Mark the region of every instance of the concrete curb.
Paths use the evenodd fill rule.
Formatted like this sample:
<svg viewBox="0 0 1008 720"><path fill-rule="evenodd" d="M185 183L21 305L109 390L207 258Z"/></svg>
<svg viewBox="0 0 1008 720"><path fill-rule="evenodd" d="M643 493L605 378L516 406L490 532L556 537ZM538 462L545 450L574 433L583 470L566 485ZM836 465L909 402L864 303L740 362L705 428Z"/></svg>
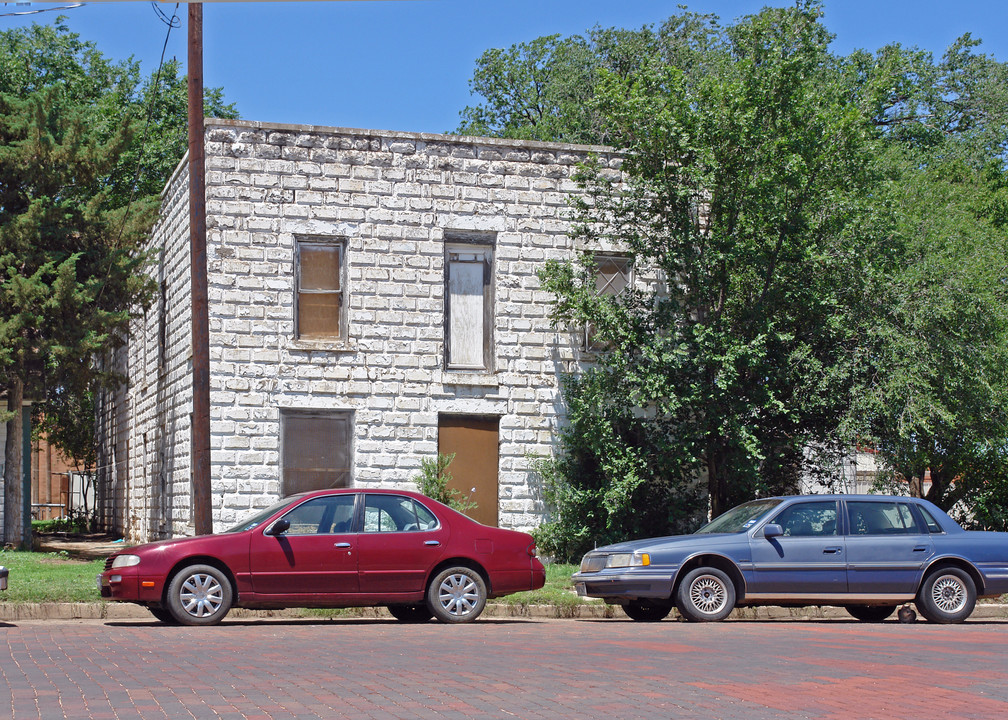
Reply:
<svg viewBox="0 0 1008 720"><path fill-rule="evenodd" d="M102 620L154 620L147 608L128 603L106 602L82 602L78 603L0 603L0 621L12 622L23 621ZM597 603L585 603L566 605L523 605L489 604L482 617L495 618L566 619L627 619L618 607ZM758 621L831 619L851 620L844 608L823 606L792 608L770 606L736 609L728 619ZM329 616L315 616L309 611L295 608L278 610L252 610L237 608L229 612L228 619L323 619ZM972 620L1008 619L1008 604L980 603L971 616ZM384 607L347 609L345 614L337 617L391 619ZM671 619L678 615L674 610Z"/></svg>

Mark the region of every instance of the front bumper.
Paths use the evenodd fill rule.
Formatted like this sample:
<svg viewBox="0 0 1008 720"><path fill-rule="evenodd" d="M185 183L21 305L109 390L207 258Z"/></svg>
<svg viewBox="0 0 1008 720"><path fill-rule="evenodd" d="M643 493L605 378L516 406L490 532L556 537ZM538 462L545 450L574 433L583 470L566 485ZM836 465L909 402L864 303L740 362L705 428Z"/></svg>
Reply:
<svg viewBox="0 0 1008 720"><path fill-rule="evenodd" d="M163 578L156 576L146 576L133 572L128 572L133 568L122 568L102 572L97 578L97 586L102 599L146 603L162 601Z"/></svg>
<svg viewBox="0 0 1008 720"><path fill-rule="evenodd" d="M627 571L623 570L618 572L576 573L571 577L578 596L599 598L616 602L640 599L653 599L668 600L672 595L672 574L666 573Z"/></svg>

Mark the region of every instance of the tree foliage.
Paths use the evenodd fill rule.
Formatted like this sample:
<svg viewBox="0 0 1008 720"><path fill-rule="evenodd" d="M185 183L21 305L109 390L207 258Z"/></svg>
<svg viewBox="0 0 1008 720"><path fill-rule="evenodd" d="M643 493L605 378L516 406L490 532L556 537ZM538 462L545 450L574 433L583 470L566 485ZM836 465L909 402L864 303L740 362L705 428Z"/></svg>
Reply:
<svg viewBox="0 0 1008 720"><path fill-rule="evenodd" d="M794 490L807 472L830 473L817 458L838 456L856 444L875 446L882 464L903 480L931 475L930 497L944 507L968 497L998 498L989 469L1005 449L1005 249L1006 66L976 52L977 42L965 35L937 62L927 53L894 45L841 57L830 52L820 3L808 0L722 25L714 17L681 12L653 31L593 30L586 39L554 37L483 55L472 88L508 88L463 114L482 130L515 137L609 143L625 151L620 181L609 168L586 167L579 178L585 189L573 238L584 251L572 262L549 263L541 279L556 298L554 320L572 330L589 326L604 349L563 385L568 421L557 457L539 464L555 520L539 530L546 549L571 557L596 542L680 529L691 522L705 496L712 515L753 496ZM628 254L637 277L633 289L613 298L596 292L596 253Z"/></svg>
<svg viewBox="0 0 1008 720"><path fill-rule="evenodd" d="M130 312L147 300L151 289L139 269L144 260L138 246L154 219L161 187L186 151L186 85L174 61L142 83L136 61L112 62L91 43L70 32L59 18L56 23L0 32L0 366L9 400L18 399L0 419L9 420L8 446L20 440L20 397L33 400L33 411L54 444L70 457L85 464L93 462L94 412L91 398L97 384L113 378L100 370L93 360L125 340ZM207 91L207 112L233 118L234 107L223 104L220 90ZM11 493L20 487L19 462L8 462L4 482ZM19 502L8 493L8 515Z"/></svg>

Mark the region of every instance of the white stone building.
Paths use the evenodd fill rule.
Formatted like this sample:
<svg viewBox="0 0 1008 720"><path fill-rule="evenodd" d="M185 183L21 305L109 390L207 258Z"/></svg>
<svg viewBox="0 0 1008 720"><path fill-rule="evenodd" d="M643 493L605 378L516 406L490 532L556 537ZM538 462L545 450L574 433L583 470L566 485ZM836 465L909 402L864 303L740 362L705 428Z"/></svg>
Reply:
<svg viewBox="0 0 1008 720"><path fill-rule="evenodd" d="M206 192L210 341L212 509L215 530L223 529L247 512L300 489L333 485L410 487L423 459L456 452L450 471L478 504L478 520L524 530L536 526L543 512L529 458L551 454L562 417L559 374L574 367L583 337L550 327L550 296L541 289L537 274L547 259L570 257L569 200L578 190L572 179L577 164L593 154L615 175L620 158L609 148L463 137L213 120L206 124ZM164 191L162 213L149 244L160 297L135 326L128 350L119 359L130 380L119 393L103 398L104 438L98 501L104 520L136 540L191 533L190 414L192 409L187 164L183 162Z"/></svg>

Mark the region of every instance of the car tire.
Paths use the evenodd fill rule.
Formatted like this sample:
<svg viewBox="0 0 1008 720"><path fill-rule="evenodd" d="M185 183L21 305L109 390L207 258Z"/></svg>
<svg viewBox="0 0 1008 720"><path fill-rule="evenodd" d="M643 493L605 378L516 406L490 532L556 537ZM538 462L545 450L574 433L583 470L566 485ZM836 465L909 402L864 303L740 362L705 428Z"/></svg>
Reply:
<svg viewBox="0 0 1008 720"><path fill-rule="evenodd" d="M926 576L917 594L916 603L919 612L930 622L946 624L963 622L973 611L976 601L976 588L972 577L965 571L956 567L944 567L933 571Z"/></svg>
<svg viewBox="0 0 1008 720"><path fill-rule="evenodd" d="M487 598L486 585L480 573L473 569L465 566L451 566L436 574L429 584L427 592L427 605L431 613L440 621L446 623L464 623L473 621L483 612Z"/></svg>
<svg viewBox="0 0 1008 720"><path fill-rule="evenodd" d="M692 622L709 622L722 620L728 616L734 607L736 596L734 584L724 572L716 568L708 567L700 567L689 572L683 579L676 592L676 607L685 619Z"/></svg>
<svg viewBox="0 0 1008 720"><path fill-rule="evenodd" d="M890 616L897 606L870 605L848 605L844 607L851 616L860 621L873 623L882 622Z"/></svg>
<svg viewBox="0 0 1008 720"><path fill-rule="evenodd" d="M148 609L155 618L162 623L173 625L177 625L178 623L173 614L167 608L161 607L148 607Z"/></svg>
<svg viewBox="0 0 1008 720"><path fill-rule="evenodd" d="M233 592L230 582L224 573L217 568L209 565L192 565L182 569L174 576L169 584L167 594L167 605L175 620L182 625L211 625L219 623L231 608Z"/></svg>
<svg viewBox="0 0 1008 720"><path fill-rule="evenodd" d="M662 620L669 615L672 609L670 605L660 605L646 604L638 602L632 602L622 606L624 613L633 620L639 622L657 622Z"/></svg>
<svg viewBox="0 0 1008 720"><path fill-rule="evenodd" d="M433 614L426 604L418 605L390 605L386 608L392 616L398 621L408 623L415 623L426 622L432 618Z"/></svg>

